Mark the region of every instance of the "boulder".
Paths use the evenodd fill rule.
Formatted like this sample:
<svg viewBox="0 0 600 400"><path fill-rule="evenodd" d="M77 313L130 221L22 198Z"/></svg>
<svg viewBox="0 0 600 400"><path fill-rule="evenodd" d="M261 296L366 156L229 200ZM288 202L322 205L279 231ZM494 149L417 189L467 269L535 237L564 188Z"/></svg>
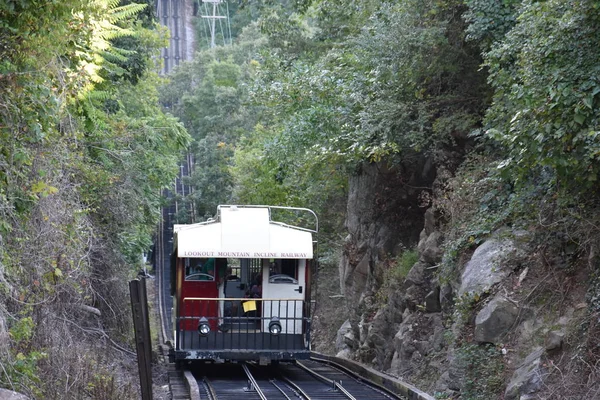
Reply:
<svg viewBox="0 0 600 400"><path fill-rule="evenodd" d="M453 290L451 285L445 282L440 288L439 297L439 301L442 308L446 311L450 310L454 305L454 301Z"/></svg>
<svg viewBox="0 0 600 400"><path fill-rule="evenodd" d="M408 289L411 286L417 285L417 286L425 284L425 269L428 265L420 261L415 263L406 276L404 285L404 289Z"/></svg>
<svg viewBox="0 0 600 400"><path fill-rule="evenodd" d="M359 298L365 294L370 278L369 274L371 269L370 258L371 257L370 252L365 252L362 256L357 264L351 273L344 277L345 288L344 293L352 298Z"/></svg>
<svg viewBox="0 0 600 400"><path fill-rule="evenodd" d="M339 358L351 360L352 358L352 351L349 349L345 349L340 351L335 356Z"/></svg>
<svg viewBox="0 0 600 400"><path fill-rule="evenodd" d="M370 326L370 323L366 322L364 318L364 316L359 323L358 328L359 337L358 338L360 346L364 345L367 339Z"/></svg>
<svg viewBox="0 0 600 400"><path fill-rule="evenodd" d="M406 302L408 309L414 312L417 308L417 304L418 305L422 304L424 296L424 291L422 287L416 286L411 286L405 290L404 294Z"/></svg>
<svg viewBox="0 0 600 400"><path fill-rule="evenodd" d="M8 328L7 328L5 315L3 312L2 308L0 308L0 354L3 354L7 352L9 348L9 335Z"/></svg>
<svg viewBox="0 0 600 400"><path fill-rule="evenodd" d="M388 351L392 356L389 360L389 373L407 378L418 371L424 368L423 361L425 357L430 356L435 352L442 351L444 344L444 322L441 313L424 314L420 312L415 313L407 313L393 339L393 346ZM427 360L428 365L427 369L432 371L442 367L432 365L433 360L438 360L438 358Z"/></svg>
<svg viewBox="0 0 600 400"><path fill-rule="evenodd" d="M456 353L456 349L451 349L448 354L448 359L449 363L447 371L448 372L447 377L445 380L445 383L449 390L460 391L464 385L465 377L465 372L466 370L460 359Z"/></svg>
<svg viewBox="0 0 600 400"><path fill-rule="evenodd" d="M536 400L538 397L536 395L530 394L524 394L526 395L521 395L519 398L519 400Z"/></svg>
<svg viewBox="0 0 600 400"><path fill-rule="evenodd" d="M413 344L417 350L421 355L426 356L432 352L433 350L433 346L431 342L427 340L415 340L414 342L413 340Z"/></svg>
<svg viewBox="0 0 600 400"><path fill-rule="evenodd" d="M477 342L484 343L498 343L504 334L506 334L514 325L519 315L519 310L517 306L501 296L496 296L477 314L475 322L475 333L474 338Z"/></svg>
<svg viewBox="0 0 600 400"><path fill-rule="evenodd" d="M401 358L397 352L394 352L390 367L387 373L393 375L397 374L397 372L401 370L403 363L402 359Z"/></svg>
<svg viewBox="0 0 600 400"><path fill-rule="evenodd" d="M29 397L19 393L5 389L0 388L0 400L30 400L30 398Z"/></svg>
<svg viewBox="0 0 600 400"><path fill-rule="evenodd" d="M387 306L382 309L378 310L370 324L367 338L365 342L367 344L373 348L376 361L376 366L381 369L387 369L392 361L393 351L393 342L388 339L393 335L394 324L389 319L390 313L386 312Z"/></svg>
<svg viewBox="0 0 600 400"><path fill-rule="evenodd" d="M410 330L412 330L412 326L407 322L409 321L405 321L405 322L401 324L400 330L396 333L393 339L393 343L395 352L399 354L403 351L403 346L407 332Z"/></svg>
<svg viewBox="0 0 600 400"><path fill-rule="evenodd" d="M433 232L424 240L420 242L418 246L418 250L420 254L421 260L430 265L434 265L440 262L442 258L443 251L440 247L440 243L442 239L442 234L439 232Z"/></svg>
<svg viewBox="0 0 600 400"><path fill-rule="evenodd" d="M348 347L350 349L355 349L359 347L359 344L356 339L353 331L349 331L348 333L344 335L344 342Z"/></svg>
<svg viewBox="0 0 600 400"><path fill-rule="evenodd" d="M503 261L507 255L515 252L516 248L512 240L506 239L498 239L492 238L485 242L476 249L470 260L466 265L461 278L461 285L458 291L459 297L469 293L473 293L480 294L488 290L495 284L500 282L509 275L511 269L504 265Z"/></svg>
<svg viewBox="0 0 600 400"><path fill-rule="evenodd" d="M449 373L446 369L440 376L437 380L434 387L436 392L443 392L447 390L448 390L448 386L447 382L451 379L449 377Z"/></svg>
<svg viewBox="0 0 600 400"><path fill-rule="evenodd" d="M403 321L403 313L407 306L407 302L405 298L398 288L395 287L394 291L389 294L388 301L386 308L389 315L389 319L394 325L394 329L398 330L397 329L398 324Z"/></svg>
<svg viewBox="0 0 600 400"><path fill-rule="evenodd" d="M428 236L432 234L435 230L435 217L434 208L430 207L426 211L424 215L424 227L423 232Z"/></svg>
<svg viewBox="0 0 600 400"><path fill-rule="evenodd" d="M433 328L433 333L428 340L432 343L433 351L441 351L444 347L444 333L446 330L444 326L442 314L431 314L431 325Z"/></svg>
<svg viewBox="0 0 600 400"><path fill-rule="evenodd" d="M565 335L565 331L559 331L555 330L548 333L545 342L545 348L547 351L560 350L562 347Z"/></svg>
<svg viewBox="0 0 600 400"><path fill-rule="evenodd" d="M378 310L373 318L370 325L368 334L371 335L385 336L389 333L391 334L390 330L392 329L392 325L388 318L388 314L389 315L386 311L386 307L385 307Z"/></svg>
<svg viewBox="0 0 600 400"><path fill-rule="evenodd" d="M518 368L514 372L505 392L504 399L507 400L516 400L522 398L526 398L532 394L540 390L542 386L544 377L548 373L542 366L542 357L544 353L544 348L537 348L525 358L523 362L519 364Z"/></svg>
<svg viewBox="0 0 600 400"><path fill-rule="evenodd" d="M350 334L353 339L352 328L349 320L346 320L338 330L336 337L335 347L338 352L348 349L350 347L346 339L346 335Z"/></svg>

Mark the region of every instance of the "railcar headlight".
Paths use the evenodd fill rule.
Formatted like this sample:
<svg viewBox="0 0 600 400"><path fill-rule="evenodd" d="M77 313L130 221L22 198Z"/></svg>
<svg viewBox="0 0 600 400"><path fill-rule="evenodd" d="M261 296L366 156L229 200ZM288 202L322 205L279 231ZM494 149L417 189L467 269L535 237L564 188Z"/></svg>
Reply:
<svg viewBox="0 0 600 400"><path fill-rule="evenodd" d="M208 335L210 331L210 327L208 321L205 317L202 317L199 322L198 329L199 334L202 336L206 336Z"/></svg>
<svg viewBox="0 0 600 400"><path fill-rule="evenodd" d="M279 317L273 316L275 317L272 317L270 322L269 325L269 331L271 335L277 336L282 331L282 327L279 321Z"/></svg>

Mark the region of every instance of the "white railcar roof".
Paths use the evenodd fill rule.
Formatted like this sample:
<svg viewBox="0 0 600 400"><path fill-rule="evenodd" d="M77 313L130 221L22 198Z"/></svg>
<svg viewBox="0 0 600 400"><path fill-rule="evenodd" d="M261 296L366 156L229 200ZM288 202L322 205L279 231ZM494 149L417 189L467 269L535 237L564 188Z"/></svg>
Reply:
<svg viewBox="0 0 600 400"><path fill-rule="evenodd" d="M206 258L210 257L223 258L270 258L313 259L313 239L311 231L272 221L270 217L270 207L219 206L219 218L215 221L196 224L174 226L176 248L178 257L189 257Z"/></svg>

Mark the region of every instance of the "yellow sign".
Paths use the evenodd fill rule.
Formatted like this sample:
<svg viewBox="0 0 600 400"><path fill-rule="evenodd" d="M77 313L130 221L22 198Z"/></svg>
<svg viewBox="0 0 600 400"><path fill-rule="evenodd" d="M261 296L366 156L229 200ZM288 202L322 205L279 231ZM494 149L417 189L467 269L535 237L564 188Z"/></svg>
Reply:
<svg viewBox="0 0 600 400"><path fill-rule="evenodd" d="M256 301L247 301L243 303L243 306L244 312L255 311L257 310L256 305Z"/></svg>

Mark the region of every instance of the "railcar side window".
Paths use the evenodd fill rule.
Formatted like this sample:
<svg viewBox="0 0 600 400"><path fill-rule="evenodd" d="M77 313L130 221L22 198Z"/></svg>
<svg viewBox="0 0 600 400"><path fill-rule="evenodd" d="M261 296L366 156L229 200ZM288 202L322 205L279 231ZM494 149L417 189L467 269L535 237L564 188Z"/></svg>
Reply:
<svg viewBox="0 0 600 400"><path fill-rule="evenodd" d="M185 269L186 273L185 280L188 281L215 281L215 258L185 258Z"/></svg>
<svg viewBox="0 0 600 400"><path fill-rule="evenodd" d="M269 279L269 283L280 283L297 284L298 282L297 278L298 270L298 260L292 259L277 259L271 262L270 268Z"/></svg>

